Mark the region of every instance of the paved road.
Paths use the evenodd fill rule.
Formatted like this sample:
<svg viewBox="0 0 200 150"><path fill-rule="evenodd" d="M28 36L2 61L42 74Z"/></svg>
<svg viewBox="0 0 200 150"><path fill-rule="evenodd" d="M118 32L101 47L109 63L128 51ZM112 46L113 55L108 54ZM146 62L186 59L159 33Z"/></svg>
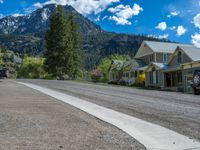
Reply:
<svg viewBox="0 0 200 150"><path fill-rule="evenodd" d="M69 150L100 150L104 149L115 150L127 149L142 150L146 149L134 139L118 129L83 112L67 104L60 102L53 98L19 84L17 84L13 81L0 81L0 150L58 150L62 149Z"/></svg>
<svg viewBox="0 0 200 150"><path fill-rule="evenodd" d="M46 87L79 97L85 100L90 101L99 105L104 106L135 117L141 118L141 119L155 123L173 130L177 132L200 141L200 96L190 95L179 93L171 92L167 92L147 90L143 90L123 87L105 86L89 84L80 83L68 81L58 81L36 80L19 80L23 82L28 82Z"/></svg>

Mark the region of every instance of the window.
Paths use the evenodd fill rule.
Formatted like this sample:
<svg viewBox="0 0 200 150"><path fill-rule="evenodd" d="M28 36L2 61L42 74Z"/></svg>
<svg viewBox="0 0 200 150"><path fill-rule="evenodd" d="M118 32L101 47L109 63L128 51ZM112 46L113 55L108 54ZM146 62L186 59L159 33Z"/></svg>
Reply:
<svg viewBox="0 0 200 150"><path fill-rule="evenodd" d="M182 61L182 53L180 52L178 52L178 63L180 64Z"/></svg>
<svg viewBox="0 0 200 150"><path fill-rule="evenodd" d="M168 55L167 54L163 54L163 61L164 63L168 62Z"/></svg>
<svg viewBox="0 0 200 150"><path fill-rule="evenodd" d="M154 61L154 55L150 55L149 57L149 61L152 62Z"/></svg>
<svg viewBox="0 0 200 150"><path fill-rule="evenodd" d="M178 83L182 83L182 72L180 71L178 72L177 73L177 79Z"/></svg>

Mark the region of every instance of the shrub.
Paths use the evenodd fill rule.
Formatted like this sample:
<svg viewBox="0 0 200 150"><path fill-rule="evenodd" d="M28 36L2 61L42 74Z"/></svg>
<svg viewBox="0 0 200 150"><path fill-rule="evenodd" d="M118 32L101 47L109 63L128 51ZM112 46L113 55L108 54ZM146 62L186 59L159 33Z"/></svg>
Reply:
<svg viewBox="0 0 200 150"><path fill-rule="evenodd" d="M96 70L91 73L91 78L93 82L100 82L100 80L103 76L103 74L100 70Z"/></svg>
<svg viewBox="0 0 200 150"><path fill-rule="evenodd" d="M134 86L138 86L141 87L145 86L145 74L143 73L141 74L139 74L135 81Z"/></svg>
<svg viewBox="0 0 200 150"><path fill-rule="evenodd" d="M40 78L49 78L50 76L49 77L47 73L44 69L44 58L27 57L24 58L26 59L24 59L22 64L19 70L18 76L22 78L35 78L33 79Z"/></svg>

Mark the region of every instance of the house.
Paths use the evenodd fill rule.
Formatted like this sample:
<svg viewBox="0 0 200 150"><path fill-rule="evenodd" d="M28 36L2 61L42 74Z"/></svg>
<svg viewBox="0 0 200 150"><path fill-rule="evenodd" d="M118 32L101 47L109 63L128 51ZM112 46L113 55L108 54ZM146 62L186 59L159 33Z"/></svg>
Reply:
<svg viewBox="0 0 200 150"><path fill-rule="evenodd" d="M165 76L163 70L166 70L168 67L168 63L172 55L178 46L191 47L195 47L192 45L181 44L175 43L160 42L148 41L144 41L138 51L138 52L135 57L144 61L148 64L148 65L145 71L145 86L148 87L164 88L166 83L165 82Z"/></svg>
<svg viewBox="0 0 200 150"><path fill-rule="evenodd" d="M176 48L179 44L173 43L162 42L150 41L143 41L143 42L140 47L138 51L135 56L136 59L138 59L142 60L147 64L149 65L150 64L153 62L158 63L167 63L171 55L175 50Z"/></svg>
<svg viewBox="0 0 200 150"><path fill-rule="evenodd" d="M176 91L185 92L189 93L192 92L192 87L191 89L190 83L193 77L193 74L195 70L200 70L200 48L197 48L192 45L181 45L177 46L174 52L171 56L168 62L169 63L156 63L152 62L147 68L145 71L146 73L146 86L151 87L155 87L160 88L166 90Z"/></svg>
<svg viewBox="0 0 200 150"><path fill-rule="evenodd" d="M192 92L192 90L190 85L191 79L192 81L193 74L195 70L200 70L200 48L192 47L194 46L189 47L185 46L178 46L172 56L168 63L168 68L164 70L163 69L164 77L164 88L168 88L172 90L186 92Z"/></svg>
<svg viewBox="0 0 200 150"><path fill-rule="evenodd" d="M113 60L110 67L109 72L109 82L112 83L116 83L121 84L118 82L122 82L127 85L132 85L135 81L139 74L141 74L145 69L146 64L141 60L137 59L133 59L128 61L123 61Z"/></svg>

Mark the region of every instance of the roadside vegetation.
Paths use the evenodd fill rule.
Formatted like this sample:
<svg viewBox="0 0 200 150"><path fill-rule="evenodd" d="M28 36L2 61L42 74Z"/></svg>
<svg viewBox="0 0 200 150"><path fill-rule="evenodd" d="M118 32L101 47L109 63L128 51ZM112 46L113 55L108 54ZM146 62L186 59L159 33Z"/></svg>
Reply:
<svg viewBox="0 0 200 150"><path fill-rule="evenodd" d="M12 78L16 78L17 76L17 72L19 71L20 65L16 62L15 58L16 54L14 54L14 52L7 50L1 49L0 47L0 69L7 68L9 71L11 79Z"/></svg>
<svg viewBox="0 0 200 150"><path fill-rule="evenodd" d="M109 80L109 68L112 62L112 60L115 60L126 61L130 60L130 56L128 55L121 55L115 54L117 55L112 55L105 58L101 60L100 64L96 67L96 69L91 72L91 80L94 82L102 82L107 83Z"/></svg>
<svg viewBox="0 0 200 150"><path fill-rule="evenodd" d="M49 78L49 76L47 72L45 71L44 66L44 60L46 59L42 58L30 57L26 57L23 59L23 63L22 63L18 73L18 77L23 78L41 79Z"/></svg>

